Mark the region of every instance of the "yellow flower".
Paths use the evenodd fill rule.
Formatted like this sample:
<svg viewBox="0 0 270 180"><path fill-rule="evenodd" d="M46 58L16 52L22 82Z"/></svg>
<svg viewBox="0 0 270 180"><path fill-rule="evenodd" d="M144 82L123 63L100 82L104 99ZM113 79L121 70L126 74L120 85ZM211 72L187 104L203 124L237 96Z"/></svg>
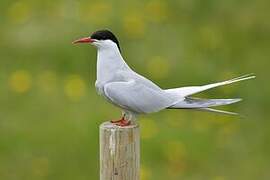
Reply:
<svg viewBox="0 0 270 180"><path fill-rule="evenodd" d="M88 5L83 4L80 9L80 20L84 22L84 23L88 23L90 22L94 23L98 25L108 24L111 16L110 17L112 7L110 3L108 2L100 2L92 3L92 2Z"/></svg>
<svg viewBox="0 0 270 180"><path fill-rule="evenodd" d="M18 70L11 74L10 78L9 79L9 85L11 90L18 93L24 93L28 91L31 87L32 83L32 79L30 73L24 70Z"/></svg>
<svg viewBox="0 0 270 180"><path fill-rule="evenodd" d="M185 170L186 166L186 159L185 161L187 154L186 147L182 142L178 141L170 141L166 143L163 148L164 150L165 156L167 157L168 163L167 167L169 177L175 179L180 176L183 171Z"/></svg>
<svg viewBox="0 0 270 180"><path fill-rule="evenodd" d="M166 155L169 162L170 163L174 163L182 161L186 156L186 148L184 144L182 142L178 141L169 141L164 147L165 155Z"/></svg>
<svg viewBox="0 0 270 180"><path fill-rule="evenodd" d="M141 176L140 174L141 178L139 179L143 180L147 180L151 179L151 174L152 176L150 169L146 168L145 166L141 166L140 168L140 172Z"/></svg>
<svg viewBox="0 0 270 180"><path fill-rule="evenodd" d="M18 24L25 23L30 17L30 10L29 5L24 2L16 2L12 4L11 7L8 8L7 12L7 16L12 23Z"/></svg>
<svg viewBox="0 0 270 180"><path fill-rule="evenodd" d="M81 78L79 75L70 75L67 79L64 87L64 91L66 95L69 99L73 101L77 101L81 99L81 97L85 95L86 87L85 83Z"/></svg>
<svg viewBox="0 0 270 180"><path fill-rule="evenodd" d="M147 15L146 18L150 21L158 23L159 22L166 20L166 19L168 15L168 9L165 3L166 2L156 1L151 1L146 5L145 10Z"/></svg>
<svg viewBox="0 0 270 180"><path fill-rule="evenodd" d="M126 14L123 20L123 24L124 32L126 32L128 36L128 37L133 38L139 38L143 36L145 32L145 22L143 18L140 14L132 13Z"/></svg>
<svg viewBox="0 0 270 180"><path fill-rule="evenodd" d="M146 118L143 119L140 121L142 130L141 135L142 139L148 139L153 137L157 134L159 130L157 126L155 121L151 119L144 119Z"/></svg>

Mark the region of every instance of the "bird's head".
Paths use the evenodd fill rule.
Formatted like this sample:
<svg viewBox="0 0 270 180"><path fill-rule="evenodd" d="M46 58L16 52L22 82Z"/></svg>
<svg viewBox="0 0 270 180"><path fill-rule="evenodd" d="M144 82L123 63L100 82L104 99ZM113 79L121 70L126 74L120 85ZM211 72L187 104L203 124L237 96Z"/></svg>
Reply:
<svg viewBox="0 0 270 180"><path fill-rule="evenodd" d="M118 48L120 52L120 49L119 42L116 37L111 31L107 30L101 30L94 32L91 36L79 39L74 41L73 44L82 43L87 43L91 44L95 46L99 49L112 48Z"/></svg>

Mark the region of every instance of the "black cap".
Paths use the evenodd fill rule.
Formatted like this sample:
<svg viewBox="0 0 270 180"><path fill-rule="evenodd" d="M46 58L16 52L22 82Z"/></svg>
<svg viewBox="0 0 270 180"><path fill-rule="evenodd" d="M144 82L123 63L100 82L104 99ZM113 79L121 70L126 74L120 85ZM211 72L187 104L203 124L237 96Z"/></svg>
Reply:
<svg viewBox="0 0 270 180"><path fill-rule="evenodd" d="M118 48L120 52L120 47L119 42L116 37L111 31L107 30L100 30L95 32L91 35L91 39L102 40L110 40L116 43L118 47Z"/></svg>

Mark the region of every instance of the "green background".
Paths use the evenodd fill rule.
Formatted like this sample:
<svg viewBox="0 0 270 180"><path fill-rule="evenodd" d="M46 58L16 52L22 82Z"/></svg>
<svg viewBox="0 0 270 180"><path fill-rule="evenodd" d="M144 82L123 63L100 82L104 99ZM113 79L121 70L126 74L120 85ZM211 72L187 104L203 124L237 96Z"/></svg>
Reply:
<svg viewBox="0 0 270 180"><path fill-rule="evenodd" d="M157 1L153 0L107 1L68 1L1 0L0 6L0 180L75 180L98 179L99 173L99 164L98 127L103 121L119 118L120 110L109 104L95 92L94 84L96 75L96 49L87 45L74 46L70 43L74 40L86 36L99 29L108 28L116 34L120 41L123 56L129 65L139 73L151 79L163 88L177 87L191 85L200 85L229 79L248 73L256 73L257 79L215 89L200 94L199 97L231 98L240 96L245 101L221 109L239 112L245 117L229 116L184 110L169 110L140 117L141 132L141 180L181 179L194 180L236 180L270 179L270 160L269 103L269 91L270 19L269 9L270 1L264 0L217 0L179 0Z"/></svg>

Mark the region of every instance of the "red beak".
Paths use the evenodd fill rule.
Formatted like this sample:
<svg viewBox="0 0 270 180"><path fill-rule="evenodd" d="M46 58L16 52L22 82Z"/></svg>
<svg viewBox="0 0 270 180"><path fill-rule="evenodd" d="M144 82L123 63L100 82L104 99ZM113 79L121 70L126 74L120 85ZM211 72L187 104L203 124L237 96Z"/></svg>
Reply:
<svg viewBox="0 0 270 180"><path fill-rule="evenodd" d="M72 42L73 44L82 43L90 43L94 42L94 39L89 38L91 37L86 37L84 38L83 38L76 40Z"/></svg>

